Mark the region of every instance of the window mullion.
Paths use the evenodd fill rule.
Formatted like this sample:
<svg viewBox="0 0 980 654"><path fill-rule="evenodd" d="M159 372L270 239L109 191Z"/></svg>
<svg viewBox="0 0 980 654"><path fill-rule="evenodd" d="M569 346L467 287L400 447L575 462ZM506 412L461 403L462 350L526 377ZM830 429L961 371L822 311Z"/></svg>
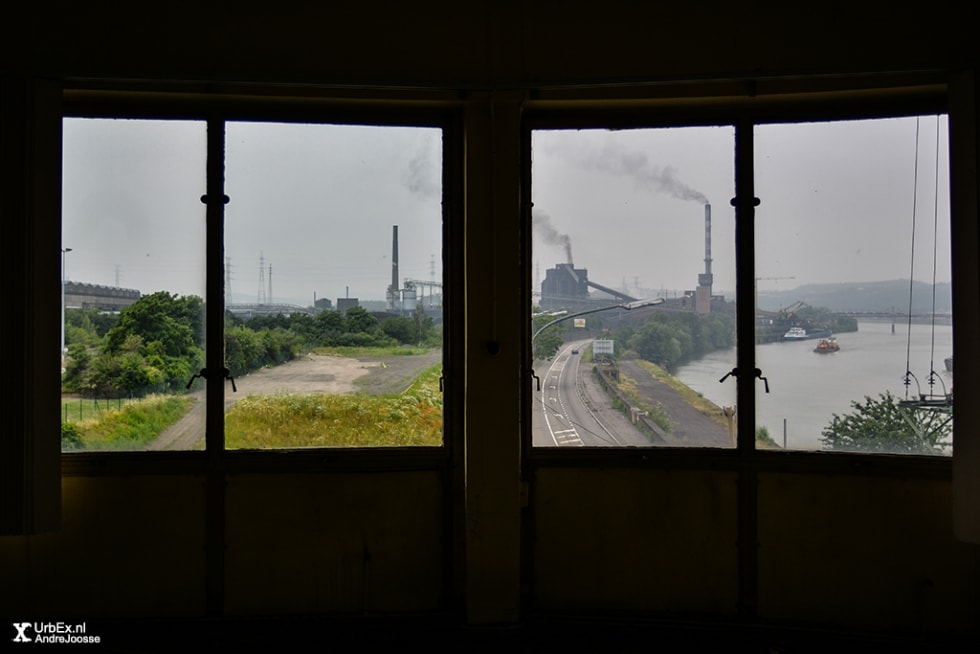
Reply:
<svg viewBox="0 0 980 654"><path fill-rule="evenodd" d="M737 401L738 449L743 452L754 450L756 377L755 354L755 315L756 311L754 246L755 238L754 213L759 201L755 196L754 183L754 169L753 124L746 119L735 124L735 197L731 200L735 207L736 287L736 329Z"/></svg>
<svg viewBox="0 0 980 654"><path fill-rule="evenodd" d="M206 347L205 360L209 373L206 380L206 447L209 464L208 468L206 510L206 598L207 610L210 615L219 616L224 613L225 525L226 501L223 459L224 441L224 388L225 384L223 263L224 241L224 207L228 200L224 188L225 120L213 117L208 119L207 140L207 191L202 199L206 204Z"/></svg>
<svg viewBox="0 0 980 654"><path fill-rule="evenodd" d="M224 269L224 209L228 199L224 192L225 124L222 119L212 118L208 120L207 141L207 193L202 199L207 205L206 222L206 331L207 339L205 361L209 373L206 382L206 448L212 458L219 457L224 447L224 421L223 410L225 381L224 376Z"/></svg>

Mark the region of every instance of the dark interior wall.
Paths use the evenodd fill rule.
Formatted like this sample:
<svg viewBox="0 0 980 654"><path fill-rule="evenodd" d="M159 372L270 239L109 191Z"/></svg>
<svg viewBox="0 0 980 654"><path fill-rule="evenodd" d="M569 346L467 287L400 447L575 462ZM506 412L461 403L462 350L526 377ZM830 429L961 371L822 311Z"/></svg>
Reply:
<svg viewBox="0 0 980 654"><path fill-rule="evenodd" d="M979 609L974 596L977 580L977 547L955 540L951 531L951 495L949 482L925 479L868 478L844 474L827 475L774 473L759 476L759 614L769 620L829 624L910 634L966 630Z"/></svg>
<svg viewBox="0 0 980 654"><path fill-rule="evenodd" d="M205 502L203 477L190 475L123 475L64 478L62 485L63 518L60 530L37 535L0 538L0 615L13 619L36 615L38 620L87 620L97 615L125 617L149 616L174 617L205 614Z"/></svg>
<svg viewBox="0 0 980 654"><path fill-rule="evenodd" d="M937 2L920 11L889 3L827 3L806 9L784 3L498 2L469 3L173 2L150 14L121 5L111 8L67 1L34 3L8 21L0 46L0 74L60 79L155 80L279 85L436 86L466 100L467 174L472 270L495 268L496 276L475 276L466 286L472 297L502 297L521 281L515 262L518 209L516 183L500 191L488 179L517 180L520 97L468 92L540 86L790 76L813 82L823 75L959 70L977 65L972 28L954 2ZM520 306L467 308L468 458L465 507L446 494L457 491L439 472L245 474L228 477L223 532L227 541L221 581L224 609L231 616L435 611L464 604L478 622L517 617L523 609L654 614L679 612L731 617L739 611L739 502L736 466L681 470L607 466L538 466L522 510L517 390L522 363L513 348L492 359L483 349L492 320L502 325L502 341L519 333ZM786 473L760 476L758 490L758 615L766 620L818 626L975 634L980 593L977 548L954 540L949 475L919 479ZM201 616L208 611L206 481L192 474L148 476L116 472L63 476L61 531L33 536L0 537L0 615L59 618ZM490 197L512 215L506 221L489 212Z"/></svg>
<svg viewBox="0 0 980 654"><path fill-rule="evenodd" d="M166 3L152 12L125 5L42 2L21 6L5 17L4 67L37 74L132 78L211 79L224 82L247 81L417 85L437 85L451 88L527 86L539 83L713 78L734 76L940 69L965 66L976 59L972 27L960 4L943 0L923 7L885 2L826 2L805 7L779 2L641 2L618 0L602 3L553 0L458 3L453 1L345 3L297 1L273 4L254 2L185 1Z"/></svg>

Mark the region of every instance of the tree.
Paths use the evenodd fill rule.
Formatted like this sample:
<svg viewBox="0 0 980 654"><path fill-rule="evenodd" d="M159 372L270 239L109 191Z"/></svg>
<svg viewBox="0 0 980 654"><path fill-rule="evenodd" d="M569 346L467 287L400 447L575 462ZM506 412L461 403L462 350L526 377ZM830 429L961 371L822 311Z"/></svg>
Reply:
<svg viewBox="0 0 980 654"><path fill-rule="evenodd" d="M658 321L654 321L645 325L635 333L629 343L630 348L635 350L642 359L661 365L668 369L681 358L683 353L680 340L677 335L677 331Z"/></svg>
<svg viewBox="0 0 980 654"><path fill-rule="evenodd" d="M563 343L563 341L556 327L549 327L539 334L534 343L534 356L538 359L549 359L555 355Z"/></svg>
<svg viewBox="0 0 980 654"><path fill-rule="evenodd" d="M180 297L163 290L143 297L122 311L117 322L104 336L102 347L104 357L96 358L88 386L107 391L113 389L136 390L138 384L155 385L174 382L182 383L203 366L204 310L202 299L195 296ZM147 361L145 356L150 356L153 361Z"/></svg>
<svg viewBox="0 0 980 654"><path fill-rule="evenodd" d="M106 334L104 343L108 352L116 352L121 349L127 337L134 334L142 337L144 343L159 341L163 344L165 353L169 356L186 356L203 343L203 306L199 298L180 298L165 291L161 291L140 298L137 302L124 309L120 315L119 320Z"/></svg>
<svg viewBox="0 0 980 654"><path fill-rule="evenodd" d="M333 310L325 310L318 313L314 318L310 333L310 337L313 343L323 345L332 345L336 343L340 335L346 331L347 327L344 315L337 311Z"/></svg>
<svg viewBox="0 0 980 654"><path fill-rule="evenodd" d="M349 332L360 332L370 334L376 334L379 324L378 320L365 309L359 306L355 306L348 309L346 315L346 324Z"/></svg>
<svg viewBox="0 0 980 654"><path fill-rule="evenodd" d="M822 442L834 450L914 454L942 454L948 448L952 431L952 413L932 408L901 404L889 391L874 398L866 396L864 402L852 401L854 412L841 416L834 414L832 423L822 430Z"/></svg>

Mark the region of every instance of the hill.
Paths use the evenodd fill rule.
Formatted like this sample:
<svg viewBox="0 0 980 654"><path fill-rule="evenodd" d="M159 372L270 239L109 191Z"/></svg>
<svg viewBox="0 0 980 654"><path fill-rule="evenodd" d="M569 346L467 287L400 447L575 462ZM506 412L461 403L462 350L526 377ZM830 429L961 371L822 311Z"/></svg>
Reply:
<svg viewBox="0 0 980 654"><path fill-rule="evenodd" d="M793 289L774 291L759 291L757 299L758 308L773 312L801 301L813 307L825 307L835 312L893 312L905 314L910 306L910 289L908 280L800 285ZM936 283L934 295L932 285L921 282L913 282L911 294L911 314L916 315L927 314L934 311L939 314L952 313L951 283Z"/></svg>

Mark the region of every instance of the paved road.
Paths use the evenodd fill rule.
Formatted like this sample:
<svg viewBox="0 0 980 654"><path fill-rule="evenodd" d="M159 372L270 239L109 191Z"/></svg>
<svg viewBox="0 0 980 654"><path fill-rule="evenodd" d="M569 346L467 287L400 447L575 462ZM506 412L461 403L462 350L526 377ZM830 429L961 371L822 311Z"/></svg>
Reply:
<svg viewBox="0 0 980 654"><path fill-rule="evenodd" d="M661 406L671 420L671 428L664 436L664 442L653 441L636 427L620 409L615 407L608 393L594 377L591 363L581 363L580 354L571 354L573 350L585 351L589 341L565 343L551 361L537 363L536 370L541 378L541 391L535 394L532 424L532 442L535 447L573 446L612 447L686 446L709 447L731 447L729 432L720 415L708 415L693 407L675 390L655 378L633 360L622 360L617 363L623 380L629 379L635 393L649 406Z"/></svg>
<svg viewBox="0 0 980 654"><path fill-rule="evenodd" d="M541 391L535 393L535 402L532 408L532 443L534 447L599 446L625 447L650 446L652 442L619 410L614 408L607 393L592 373L592 363L582 363L581 353L590 341L566 342L551 361L538 363L535 370L541 378Z"/></svg>

